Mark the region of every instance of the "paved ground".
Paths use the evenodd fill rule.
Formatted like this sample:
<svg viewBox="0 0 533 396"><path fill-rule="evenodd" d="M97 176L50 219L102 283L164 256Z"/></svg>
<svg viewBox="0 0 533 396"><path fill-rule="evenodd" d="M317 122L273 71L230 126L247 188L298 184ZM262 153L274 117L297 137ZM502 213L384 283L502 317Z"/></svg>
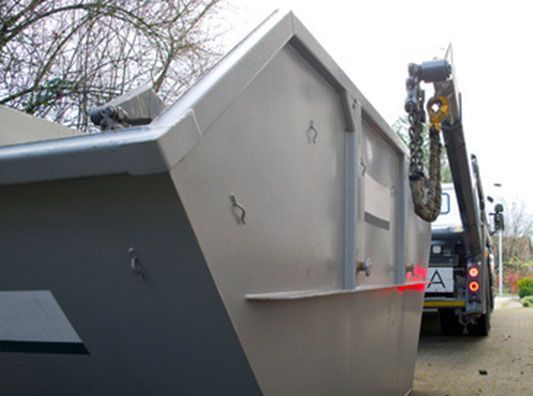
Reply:
<svg viewBox="0 0 533 396"><path fill-rule="evenodd" d="M498 302L497 309L493 312L491 333L487 338L447 337L439 334L438 316L434 314L425 315L422 325L422 331L415 374L414 389L410 396L458 396L481 395L504 396L508 395L519 396L533 396L533 308L523 308L512 299L505 299Z"/></svg>

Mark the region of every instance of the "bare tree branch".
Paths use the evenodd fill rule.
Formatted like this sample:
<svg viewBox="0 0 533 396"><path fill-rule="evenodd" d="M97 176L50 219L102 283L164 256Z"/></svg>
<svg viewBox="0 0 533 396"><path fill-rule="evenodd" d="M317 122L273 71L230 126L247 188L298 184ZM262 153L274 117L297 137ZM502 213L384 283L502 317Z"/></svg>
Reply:
<svg viewBox="0 0 533 396"><path fill-rule="evenodd" d="M526 261L532 259L531 252L531 239L533 236L533 218L526 210L524 202L514 202L510 204L505 204L505 229L503 235L503 256L506 262L514 261Z"/></svg>
<svg viewBox="0 0 533 396"><path fill-rule="evenodd" d="M222 4L222 0L33 0L29 1L3 0L0 4L0 103L85 130L88 126L87 110L90 106L108 101L115 96L142 84L151 83L163 98L173 99L183 92L194 78L205 72L216 60L219 55L216 46L216 32L210 33L210 26Z"/></svg>

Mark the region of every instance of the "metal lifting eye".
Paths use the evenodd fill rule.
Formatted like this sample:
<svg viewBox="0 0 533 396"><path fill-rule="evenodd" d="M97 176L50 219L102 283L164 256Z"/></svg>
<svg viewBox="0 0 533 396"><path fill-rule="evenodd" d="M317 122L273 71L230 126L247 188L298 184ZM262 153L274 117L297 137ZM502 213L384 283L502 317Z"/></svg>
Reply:
<svg viewBox="0 0 533 396"><path fill-rule="evenodd" d="M309 143L311 143L315 144L318 136L318 130L314 127L314 123L312 119L310 122L310 125L306 133L309 141Z"/></svg>
<svg viewBox="0 0 533 396"><path fill-rule="evenodd" d="M246 210L243 206L239 204L234 194L232 194L229 196L233 207L238 209L241 213L240 214L239 220L238 218L239 223L243 225L246 224L245 220L246 214Z"/></svg>
<svg viewBox="0 0 533 396"><path fill-rule="evenodd" d="M139 260L136 252L134 248L130 247L128 251L130 258L130 267L133 273L134 273L138 276L144 281L148 281L148 275L145 270L141 264Z"/></svg>

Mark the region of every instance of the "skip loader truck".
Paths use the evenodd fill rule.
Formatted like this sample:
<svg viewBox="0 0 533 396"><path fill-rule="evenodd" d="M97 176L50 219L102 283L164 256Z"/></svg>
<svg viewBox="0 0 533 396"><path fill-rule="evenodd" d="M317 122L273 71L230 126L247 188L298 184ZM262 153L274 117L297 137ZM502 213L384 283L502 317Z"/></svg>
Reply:
<svg viewBox="0 0 533 396"><path fill-rule="evenodd" d="M432 221L432 237L424 305L424 309L438 309L441 329L444 334L451 335L467 334L475 336L487 336L490 330L490 318L494 305L494 271L491 234L503 226L501 204L496 206L494 231L490 227L477 157L473 155L469 156L466 145L461 116L461 97L457 90L451 66L445 59L409 66L409 77L407 81L408 96L406 104L410 125L411 171L410 176L414 202L423 189L421 183L423 172L420 159L422 151L420 135L425 116L423 107L424 95L419 82L433 82L435 94L427 103L427 112L429 116L430 152L430 181L425 183L429 190L427 203L430 208L422 208L421 213L427 221ZM440 185L440 132L443 135L453 183Z"/></svg>

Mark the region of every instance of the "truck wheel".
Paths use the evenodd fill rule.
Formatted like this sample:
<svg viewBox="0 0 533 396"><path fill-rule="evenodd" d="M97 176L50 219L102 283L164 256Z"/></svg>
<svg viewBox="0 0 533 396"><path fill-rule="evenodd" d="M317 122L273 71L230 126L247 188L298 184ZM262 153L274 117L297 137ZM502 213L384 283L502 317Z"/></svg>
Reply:
<svg viewBox="0 0 533 396"><path fill-rule="evenodd" d="M468 330L470 335L475 336L479 336L484 337L488 335L490 331L491 326L490 321L491 314L490 301L490 292L487 292L487 305L486 314L482 315L478 320L476 324L469 326Z"/></svg>
<svg viewBox="0 0 533 396"><path fill-rule="evenodd" d="M470 335L475 336L480 336L484 337L488 335L490 331L490 310L488 310L486 314L481 316L478 320L476 324L474 325L469 326L468 330Z"/></svg>
<svg viewBox="0 0 533 396"><path fill-rule="evenodd" d="M440 323L441 331L444 335L451 335L449 336L457 335L461 335L463 330L463 326L459 322L458 318L452 309L439 309L439 319Z"/></svg>

